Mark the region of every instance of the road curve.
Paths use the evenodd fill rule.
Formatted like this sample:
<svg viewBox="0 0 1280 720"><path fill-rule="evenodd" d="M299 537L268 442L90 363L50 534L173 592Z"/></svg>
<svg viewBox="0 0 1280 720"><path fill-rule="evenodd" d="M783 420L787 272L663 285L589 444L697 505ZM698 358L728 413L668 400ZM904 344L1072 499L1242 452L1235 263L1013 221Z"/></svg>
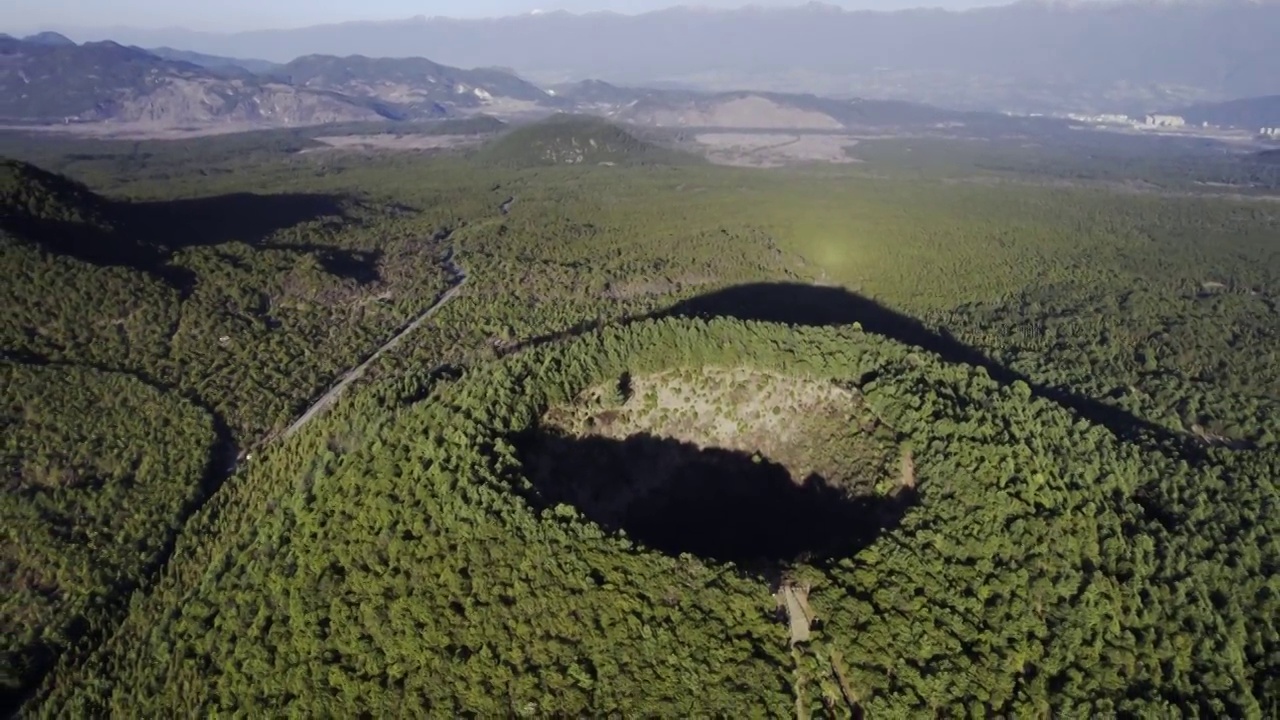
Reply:
<svg viewBox="0 0 1280 720"><path fill-rule="evenodd" d="M439 311L444 306L455 298L467 281L467 276L455 260L453 250L450 250L444 259L444 263L452 278L452 284L436 301L399 332L378 348L363 362L340 376L333 386L277 437L281 439L286 439L301 429L335 402L355 380L359 379L365 372L382 354L398 345L404 338L416 330Z"/></svg>

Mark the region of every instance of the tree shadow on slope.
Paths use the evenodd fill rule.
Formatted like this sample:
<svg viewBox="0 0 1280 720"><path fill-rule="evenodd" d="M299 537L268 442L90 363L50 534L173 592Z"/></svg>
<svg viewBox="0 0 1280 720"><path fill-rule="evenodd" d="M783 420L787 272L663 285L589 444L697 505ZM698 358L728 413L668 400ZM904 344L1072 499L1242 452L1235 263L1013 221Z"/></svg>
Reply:
<svg viewBox="0 0 1280 720"><path fill-rule="evenodd" d="M313 254L327 273L364 284L377 281L381 252L302 242L295 243L270 240L280 231L317 221L331 227L348 221L342 196L319 194L268 194L238 193L201 198L158 201L109 203L105 224L13 214L0 218L0 229L36 244L49 253L69 256L92 265L125 267L154 274L184 294L189 293L197 279L192 271L168 263L174 252L187 248L241 242L256 248Z"/></svg>
<svg viewBox="0 0 1280 720"><path fill-rule="evenodd" d="M859 323L867 331L934 352L950 362L960 362L991 367L992 361L979 351L956 340L944 331L932 330L919 321L864 297L838 287L808 285L799 283L753 283L726 288L683 301L654 315L707 318L722 317L808 327L841 326Z"/></svg>
<svg viewBox="0 0 1280 720"><path fill-rule="evenodd" d="M167 254L163 249L139 237L117 232L109 227L81 221L24 216L10 214L0 217L0 231L35 244L45 252L56 255L66 255L90 264L100 266L120 266L141 269L148 269L163 261Z"/></svg>
<svg viewBox="0 0 1280 720"><path fill-rule="evenodd" d="M784 466L763 457L729 449L699 447L690 443L643 434L620 440L597 436L574 438L554 432L533 431L517 440L526 473L534 488L531 500L541 508L569 503L607 531L622 531L639 543L670 555L688 553L711 560L750 564L847 557L873 542L880 534L897 526L915 498L906 494L893 498L852 496L815 474L796 482Z"/></svg>
<svg viewBox="0 0 1280 720"><path fill-rule="evenodd" d="M346 221L347 215L343 198L337 195L313 193L289 193L275 194L233 193L206 197L170 200L119 203L115 205L123 230L138 232L154 244L173 251L188 247L238 241L251 245L259 245L279 231L307 223L327 220L333 223Z"/></svg>
<svg viewBox="0 0 1280 720"><path fill-rule="evenodd" d="M1035 383L1028 377L997 362L979 350L960 341L943 329L934 330L916 319L874 301L841 288L793 283L753 283L726 288L683 301L649 317L729 317L747 321L759 321L811 327L848 325L859 323L864 330L906 344L920 347L941 357L944 361L984 367L992 378L1005 385L1019 380L1030 386L1035 394L1071 409L1089 421L1106 427L1118 436L1131 438L1138 432L1185 446L1185 440L1166 429L1135 416L1124 410L1061 388Z"/></svg>
<svg viewBox="0 0 1280 720"><path fill-rule="evenodd" d="M906 344L920 347L941 357L944 361L983 367L993 379L1003 384L1023 381L1037 395L1070 409L1089 421L1107 428L1119 437L1132 438L1142 434L1177 447L1183 456L1196 457L1198 452L1186 438L1116 407L1062 388L1036 383L1026 376L999 363L981 351L960 341L943 329L932 329L920 321L872 300L838 287L776 282L744 284L717 290L679 302L668 308L643 315L621 319L622 324L668 317L723 318L784 324L799 327L845 326L859 323L864 330ZM601 322L591 322L514 344L503 351L509 353L544 344L562 341L599 329Z"/></svg>

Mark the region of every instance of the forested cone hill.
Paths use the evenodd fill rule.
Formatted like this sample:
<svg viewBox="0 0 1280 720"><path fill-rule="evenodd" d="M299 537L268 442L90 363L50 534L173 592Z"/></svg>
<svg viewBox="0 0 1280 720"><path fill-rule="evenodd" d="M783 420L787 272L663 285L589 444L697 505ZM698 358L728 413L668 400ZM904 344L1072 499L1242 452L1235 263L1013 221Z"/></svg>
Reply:
<svg viewBox="0 0 1280 720"><path fill-rule="evenodd" d="M1186 189L1215 166L1100 157L1055 169L1048 150L916 142L866 141L860 165L767 172L667 162L493 163L486 151L527 160L538 152L508 143L454 155L297 152L299 135L273 133L193 142L0 145L86 185L18 166L27 216L66 217L101 241L153 249L143 267L74 255L41 223L2 233L5 462L5 696L32 716L233 714L918 716L930 714L1275 717L1279 553L1274 530L1280 413L1274 211L1271 200ZM278 431L451 288L450 301L376 361L336 404L284 439ZM815 622L794 646L774 589L805 590ZM1142 193L1106 184L1135 173L1152 181Z"/></svg>
<svg viewBox="0 0 1280 720"><path fill-rule="evenodd" d="M235 492L237 502L271 504L274 512L196 521L201 535L186 537L171 572L76 678L60 683L42 707L51 714L132 711L344 713L371 707L387 712L467 714L713 714L803 711L887 714L964 708L979 714L1186 712L1264 718L1274 694L1276 596L1269 590L1276 549L1261 520L1274 495L1275 456L1247 468L1227 452L1198 468L1123 442L1018 386L1001 386L980 369L944 363L902 345L854 330L802 330L754 322L664 320L608 331L476 369L347 446L311 458L302 445L274 456ZM807 585L822 623L809 644L789 650L775 617L769 579L746 565L664 554L586 520L574 506L540 501L545 486L525 473L519 438L547 411L592 388L682 368L754 368L814 382L844 382L913 455L913 498L900 520L850 559L790 566L788 572ZM731 508L705 522L734 523Z"/></svg>
<svg viewBox="0 0 1280 720"><path fill-rule="evenodd" d="M33 242L56 254L70 256L98 264L143 267L153 266L161 259L162 247L120 226L127 214L124 207L95 194L82 184L30 164L8 159L0 159L0 230L12 236Z"/></svg>
<svg viewBox="0 0 1280 720"><path fill-rule="evenodd" d="M697 156L663 148L640 139L617 125L595 117L562 113L540 122L511 130L479 151L478 160L509 168L523 168L560 165L664 165L697 164L702 161Z"/></svg>
<svg viewBox="0 0 1280 720"><path fill-rule="evenodd" d="M24 162L5 158L0 160L0 211L5 222L41 221L79 223L102 227L107 226L105 202L82 184Z"/></svg>

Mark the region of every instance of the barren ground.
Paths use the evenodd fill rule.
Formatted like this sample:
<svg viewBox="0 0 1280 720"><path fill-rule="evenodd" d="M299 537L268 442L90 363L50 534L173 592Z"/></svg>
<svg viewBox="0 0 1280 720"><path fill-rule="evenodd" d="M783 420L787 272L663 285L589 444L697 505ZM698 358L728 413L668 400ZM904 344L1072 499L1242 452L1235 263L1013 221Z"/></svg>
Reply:
<svg viewBox="0 0 1280 720"><path fill-rule="evenodd" d="M696 140L704 148L704 153L713 163L727 165L753 167L778 167L790 164L808 162L851 163L860 161L846 153L846 148L856 145L859 139L849 135L817 134L783 134L773 133L709 132L696 135Z"/></svg>
<svg viewBox="0 0 1280 720"><path fill-rule="evenodd" d="M643 124L667 127L710 127L768 129L803 129L840 130L843 125L825 113L785 106L760 96L748 96L709 104L690 103L682 107L669 107L629 111L624 114L627 120Z"/></svg>
<svg viewBox="0 0 1280 720"><path fill-rule="evenodd" d="M488 138L484 136L466 135L369 134L371 135L324 136L315 139L329 147L308 149L302 152L321 152L333 150L359 150L363 151L382 150L422 150L455 148L478 144Z"/></svg>
<svg viewBox="0 0 1280 720"><path fill-rule="evenodd" d="M38 133L60 134L75 137L132 140L159 140L195 138L255 131L281 129L280 125L251 122L231 122L194 126L182 126L145 122L93 122L62 125L0 125L0 130L15 130Z"/></svg>
<svg viewBox="0 0 1280 720"><path fill-rule="evenodd" d="M907 505L892 497L901 454L894 437L868 410L858 394L825 379L780 375L751 368L706 368L669 371L636 379L625 375L583 393L571 403L548 411L537 429L516 438L527 484L536 502L546 506L571 505L608 531L621 531L642 544L674 555L687 553L716 560L790 562L799 557L842 557L871 541L885 527L899 520Z"/></svg>
<svg viewBox="0 0 1280 720"><path fill-rule="evenodd" d="M694 371L675 371L631 379L631 399L618 406L609 401L614 386L590 389L569 406L548 412L546 423L574 436L594 435L622 440L642 432L700 446L763 454L783 464L797 481L816 473L835 480L848 473L841 458L866 459L880 455L866 434L876 426L856 394L829 382L783 376L748 368L705 368ZM839 447L849 443L859 447Z"/></svg>

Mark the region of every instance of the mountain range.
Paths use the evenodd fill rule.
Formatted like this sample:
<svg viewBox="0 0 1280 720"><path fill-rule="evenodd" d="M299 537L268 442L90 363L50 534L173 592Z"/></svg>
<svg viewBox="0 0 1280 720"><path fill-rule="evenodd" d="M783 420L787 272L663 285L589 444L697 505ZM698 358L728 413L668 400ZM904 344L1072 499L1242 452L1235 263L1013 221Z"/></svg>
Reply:
<svg viewBox="0 0 1280 720"><path fill-rule="evenodd" d="M592 114L627 123L657 127L839 130L850 127L954 122L974 118L969 114L906 102L824 98L812 95L741 91L712 93L681 90L624 87L594 80L543 89L502 68L459 69L421 58L307 55L283 64L268 63L259 73L251 70L255 63L177 50L150 51L109 41L85 42L0 38L0 121L38 124L103 122L152 129L238 128L244 126L289 126L344 122L427 119L485 114L504 118L539 117L561 112Z"/></svg>
<svg viewBox="0 0 1280 720"><path fill-rule="evenodd" d="M284 65L270 65L261 75L251 71L250 65L195 54L202 64L177 58L193 55L176 51L161 54L108 41L84 43L60 42L50 34L26 39L0 38L0 121L30 123L76 123L106 121L163 128L198 126L281 126L392 119L414 119L465 115L496 107L509 113L536 107L537 100L551 100L553 96L513 75L487 69L471 71L442 66L423 59L382 60L357 57L306 56Z"/></svg>
<svg viewBox="0 0 1280 720"><path fill-rule="evenodd" d="M628 124L664 128L799 129L836 132L854 128L925 126L1009 129L1014 120L992 112L948 109L910 101L821 96L809 93L742 90L708 91L666 87L632 87L594 79L539 87L506 68L461 69L418 57L399 58L311 54L282 63L265 60L247 60L163 47L149 50L106 41L77 44L63 35L47 32L21 39L0 36L0 122L30 124L103 122L129 126L130 131L205 131L369 121L438 119L482 114L516 120L560 113L591 114ZM1144 106L1139 112L1172 107L1191 122L1253 129L1280 125L1276 95L1227 102Z"/></svg>
<svg viewBox="0 0 1280 720"><path fill-rule="evenodd" d="M223 34L122 28L76 30L82 37L107 37L145 47L167 46L230 57L253 57L281 63L310 54L410 57L424 55L456 67L501 66L518 68L525 76L546 84L595 78L623 84L664 84L711 90L747 89L911 100L964 109L1042 111L1171 107L1280 92L1280 53L1275 52L1280 30L1280 4L1272 0L1203 0L1084 2L1025 0L1011 5L960 11L921 9L890 12L849 11L816 2L797 7L718 10L684 7L640 14L546 12L494 19L417 18Z"/></svg>

